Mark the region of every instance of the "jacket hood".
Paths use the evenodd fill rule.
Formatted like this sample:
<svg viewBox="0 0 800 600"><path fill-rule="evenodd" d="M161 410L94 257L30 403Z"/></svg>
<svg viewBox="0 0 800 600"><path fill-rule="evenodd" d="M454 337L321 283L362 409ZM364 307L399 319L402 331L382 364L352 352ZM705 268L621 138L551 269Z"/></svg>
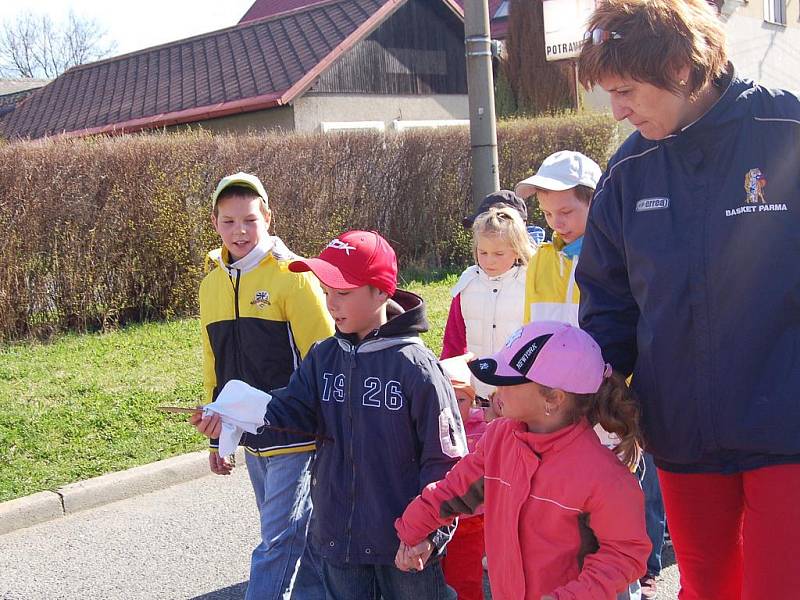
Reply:
<svg viewBox="0 0 800 600"><path fill-rule="evenodd" d="M380 327L365 337L360 343L377 338L413 337L425 332L429 329L424 300L419 296L413 293L398 289L387 303L387 313L388 321ZM359 345L356 334L344 334L337 329L335 335L353 345Z"/></svg>
<svg viewBox="0 0 800 600"><path fill-rule="evenodd" d="M755 82L738 78L733 65L729 64L725 73L713 83L721 93L717 101L700 117L674 134L664 139L666 143L674 142L678 143L693 142L706 137L717 137L708 133L733 121L737 121L749 115L748 97L756 87Z"/></svg>
<svg viewBox="0 0 800 600"><path fill-rule="evenodd" d="M210 265L214 263L233 277L236 270L246 273L258 266L265 258L271 255L278 260L293 260L298 258L285 244L278 236L266 236L253 250L240 260L230 263L230 252L223 246L208 252L206 259L206 271L210 270Z"/></svg>

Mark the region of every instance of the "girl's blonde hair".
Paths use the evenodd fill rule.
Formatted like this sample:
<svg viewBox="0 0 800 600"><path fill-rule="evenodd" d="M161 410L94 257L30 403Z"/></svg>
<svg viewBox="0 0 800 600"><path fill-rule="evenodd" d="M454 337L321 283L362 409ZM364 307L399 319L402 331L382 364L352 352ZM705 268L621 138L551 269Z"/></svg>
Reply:
<svg viewBox="0 0 800 600"><path fill-rule="evenodd" d="M599 424L608 432L616 434L621 440L615 451L622 461L631 471L635 470L641 459L642 452L641 435L639 427L640 410L636 398L623 377L613 372L609 377L604 379L598 391L592 394L581 394L567 393L574 401L574 409L573 420L576 421L585 416L592 425ZM553 389L537 384L545 397L551 397L554 393Z"/></svg>
<svg viewBox="0 0 800 600"><path fill-rule="evenodd" d="M514 209L507 207L491 207L485 212L480 214L475 220L472 227L473 232L472 249L474 259L477 263L477 245L479 236L497 236L507 241L517 256L520 263L526 265L529 261L533 254L533 249L531 239L527 231L526 226L519 213Z"/></svg>

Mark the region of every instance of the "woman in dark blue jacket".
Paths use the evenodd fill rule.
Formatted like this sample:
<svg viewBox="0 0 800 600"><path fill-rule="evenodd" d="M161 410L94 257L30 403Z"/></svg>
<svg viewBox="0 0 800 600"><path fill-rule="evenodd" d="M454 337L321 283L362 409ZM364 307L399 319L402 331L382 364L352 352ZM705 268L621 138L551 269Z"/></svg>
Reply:
<svg viewBox="0 0 800 600"><path fill-rule="evenodd" d="M727 58L724 31L713 9L703 0L602 0L593 15L579 61L580 79L586 87L598 85L609 92L615 119L626 119L637 129L611 159L593 200L576 279L581 291L580 323L600 343L605 357L625 376L633 374L633 385L641 401L647 450L655 456L680 571L683 600L714 598L755 600L796 594L800 586L800 100L789 92L767 89L738 77Z"/></svg>

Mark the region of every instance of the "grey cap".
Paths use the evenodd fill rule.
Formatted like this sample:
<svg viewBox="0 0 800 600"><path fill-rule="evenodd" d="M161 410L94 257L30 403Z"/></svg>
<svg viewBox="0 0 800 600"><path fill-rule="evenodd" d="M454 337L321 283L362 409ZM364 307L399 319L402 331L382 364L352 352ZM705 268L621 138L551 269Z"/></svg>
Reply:
<svg viewBox="0 0 800 600"><path fill-rule="evenodd" d="M523 222L527 222L527 207L523 199L513 192L509 190L500 190L487 195L482 201L478 209L473 214L466 217L462 220L462 225L466 228L471 228L476 218L481 214L488 211L492 207L506 206L517 210L522 218Z"/></svg>

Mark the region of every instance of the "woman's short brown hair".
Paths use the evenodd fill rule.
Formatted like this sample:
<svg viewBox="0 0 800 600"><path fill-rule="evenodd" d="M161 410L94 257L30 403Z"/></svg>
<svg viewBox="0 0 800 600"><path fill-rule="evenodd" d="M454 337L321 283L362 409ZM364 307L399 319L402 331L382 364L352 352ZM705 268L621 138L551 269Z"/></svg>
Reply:
<svg viewBox="0 0 800 600"><path fill-rule="evenodd" d="M584 87L591 88L606 76L627 77L675 92L683 91L691 95L722 75L728 61L724 30L714 8L705 0L601 0L589 20L588 31L603 30L609 38L600 43L584 42L578 62L579 78ZM684 66L690 66L691 76L684 87L675 80L676 72ZM610 32L618 34L619 38L614 37Z"/></svg>

